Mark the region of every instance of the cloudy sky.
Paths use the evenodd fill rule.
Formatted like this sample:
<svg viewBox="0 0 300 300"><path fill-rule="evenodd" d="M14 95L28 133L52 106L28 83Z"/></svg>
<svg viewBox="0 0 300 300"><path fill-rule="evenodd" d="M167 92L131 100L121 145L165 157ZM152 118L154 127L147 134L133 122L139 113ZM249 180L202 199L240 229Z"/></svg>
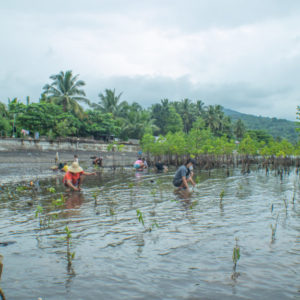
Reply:
<svg viewBox="0 0 300 300"><path fill-rule="evenodd" d="M244 113L295 120L296 107L300 104L300 1L294 0L131 0L54 0L50 1L34 0L11 0L0 2L0 102L7 102L7 97L24 99L28 94L32 101L37 101L45 84L51 82L48 76L58 73L62 70L71 70L87 83L85 89L88 98L98 103L98 94L107 89L116 89L117 93L123 92L121 100L136 101L146 107L165 98L172 101L187 98L194 100L201 100L207 105L218 104Z"/></svg>

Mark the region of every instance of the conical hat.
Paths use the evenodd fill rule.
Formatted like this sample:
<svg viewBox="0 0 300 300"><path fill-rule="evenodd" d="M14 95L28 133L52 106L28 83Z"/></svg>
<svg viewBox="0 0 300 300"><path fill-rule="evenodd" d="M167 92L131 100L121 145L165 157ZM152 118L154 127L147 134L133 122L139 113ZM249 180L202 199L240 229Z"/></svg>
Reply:
<svg viewBox="0 0 300 300"><path fill-rule="evenodd" d="M79 173L83 171L83 169L79 166L78 162L73 162L69 168L68 169L69 172L75 173Z"/></svg>

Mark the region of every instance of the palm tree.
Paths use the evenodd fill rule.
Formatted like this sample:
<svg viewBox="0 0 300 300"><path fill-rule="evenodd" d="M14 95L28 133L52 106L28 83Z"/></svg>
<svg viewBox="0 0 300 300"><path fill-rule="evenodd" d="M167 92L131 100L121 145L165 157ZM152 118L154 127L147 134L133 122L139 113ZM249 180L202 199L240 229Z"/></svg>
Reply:
<svg viewBox="0 0 300 300"><path fill-rule="evenodd" d="M192 101L186 98L182 100L179 105L179 113L181 117L183 122L185 134L186 132L187 134L192 127L193 122L196 120L196 115L195 104L192 103Z"/></svg>
<svg viewBox="0 0 300 300"><path fill-rule="evenodd" d="M202 116L204 112L204 102L200 100L197 100L196 103L196 108L197 116Z"/></svg>
<svg viewBox="0 0 300 300"><path fill-rule="evenodd" d="M205 110L203 117L204 120L206 125L211 131L214 135L218 136L222 136L223 134L227 134L227 136L231 136L232 132L231 131L231 121L230 117L225 116L222 106L218 105L209 105Z"/></svg>
<svg viewBox="0 0 300 300"><path fill-rule="evenodd" d="M217 111L215 106L211 105L209 105L206 109L204 116L204 120L206 124L206 126L210 129L213 134L217 134L219 130L220 126L220 121L218 111Z"/></svg>
<svg viewBox="0 0 300 300"><path fill-rule="evenodd" d="M155 120L150 118L150 113L146 111L131 111L128 115L126 119L123 119L123 127L122 125L123 136L128 135L128 137L139 139L143 136L147 129L148 130L153 131L158 130L158 128L154 123Z"/></svg>
<svg viewBox="0 0 300 300"><path fill-rule="evenodd" d="M5 104L0 102L0 117L8 117L8 112Z"/></svg>
<svg viewBox="0 0 300 300"><path fill-rule="evenodd" d="M137 112L140 111L144 110L143 109L141 105L136 102L134 102L130 105L130 109Z"/></svg>
<svg viewBox="0 0 300 300"><path fill-rule="evenodd" d="M241 119L238 119L234 125L234 133L237 139L240 140L244 137L246 130L246 129L245 125Z"/></svg>
<svg viewBox="0 0 300 300"><path fill-rule="evenodd" d="M5 104L0 102L0 136L5 136L9 134L11 127L9 121L9 114Z"/></svg>
<svg viewBox="0 0 300 300"><path fill-rule="evenodd" d="M119 103L122 93L121 93L117 96L115 93L115 88L114 90L106 89L105 94L99 93L100 101L98 104L94 104L92 105L96 110L100 110L104 113L111 113L115 117L120 117L128 105L129 104L125 101Z"/></svg>
<svg viewBox="0 0 300 300"><path fill-rule="evenodd" d="M169 115L169 110L171 105L168 99L162 99L160 103L153 104L151 108L151 119L153 119L155 120L155 124L158 128L158 131L155 133L158 134L164 134L168 133L166 131L167 120Z"/></svg>
<svg viewBox="0 0 300 300"><path fill-rule="evenodd" d="M91 104L88 99L83 96L86 96L84 90L80 89L81 87L85 85L85 82L81 80L78 80L78 75L73 76L71 70L64 72L62 71L58 74L50 76L53 81L52 85L47 84L43 87L44 93L46 96L46 101L52 103L63 106L63 111L65 112L70 111L82 119L84 113L82 107L77 102L83 102L89 105Z"/></svg>

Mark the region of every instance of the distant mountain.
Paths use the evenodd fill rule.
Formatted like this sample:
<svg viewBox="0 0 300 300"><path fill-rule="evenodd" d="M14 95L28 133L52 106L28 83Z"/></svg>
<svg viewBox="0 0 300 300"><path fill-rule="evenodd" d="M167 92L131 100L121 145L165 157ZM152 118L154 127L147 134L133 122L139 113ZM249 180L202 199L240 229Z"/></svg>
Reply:
<svg viewBox="0 0 300 300"><path fill-rule="evenodd" d="M247 129L252 130L264 130L275 138L284 138L288 140L293 143L297 142L299 135L294 128L298 128L294 122L283 119L272 118L266 117L256 116L248 114L240 113L236 111L229 109L223 108L224 113L231 118L233 122L237 121L239 118L243 121Z"/></svg>

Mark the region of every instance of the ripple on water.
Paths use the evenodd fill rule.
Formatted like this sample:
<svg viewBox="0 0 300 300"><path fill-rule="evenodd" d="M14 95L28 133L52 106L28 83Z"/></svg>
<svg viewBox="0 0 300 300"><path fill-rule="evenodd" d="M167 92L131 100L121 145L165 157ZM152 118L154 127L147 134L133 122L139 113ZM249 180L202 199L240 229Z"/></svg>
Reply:
<svg viewBox="0 0 300 300"><path fill-rule="evenodd" d="M171 183L173 174L137 174L127 170L119 173L104 173L85 180L82 193L64 193L60 177L40 180L40 191L15 192L16 199L5 199L0 202L0 241L14 241L15 243L1 248L5 266L1 284L8 299L27 299L40 297L48 299L107 299L141 298L146 299L260 299L277 299L299 297L299 284L297 278L299 272L300 236L299 218L300 196L298 178L292 174L282 180L271 173L267 176L259 171L246 175L241 175L239 170L232 170L230 177L226 177L223 170L213 170L210 177L205 171L200 174L200 182L191 196L174 194L174 188ZM235 237L242 253L237 265L238 276L233 280L231 276L233 271L232 253L236 243ZM35 214L38 204L45 209L40 217L49 217L52 213L58 216L42 226ZM65 226L71 230L70 252L75 252L75 260L68 261ZM63 207L53 207L52 200L60 197L62 192L66 201ZM276 232L273 241L271 227L277 223ZM54 185L57 193L51 194L46 190ZM142 220L137 217L137 208L142 214ZM288 199L288 207L285 209L284 198ZM224 189L224 197L220 200L220 194Z"/></svg>

